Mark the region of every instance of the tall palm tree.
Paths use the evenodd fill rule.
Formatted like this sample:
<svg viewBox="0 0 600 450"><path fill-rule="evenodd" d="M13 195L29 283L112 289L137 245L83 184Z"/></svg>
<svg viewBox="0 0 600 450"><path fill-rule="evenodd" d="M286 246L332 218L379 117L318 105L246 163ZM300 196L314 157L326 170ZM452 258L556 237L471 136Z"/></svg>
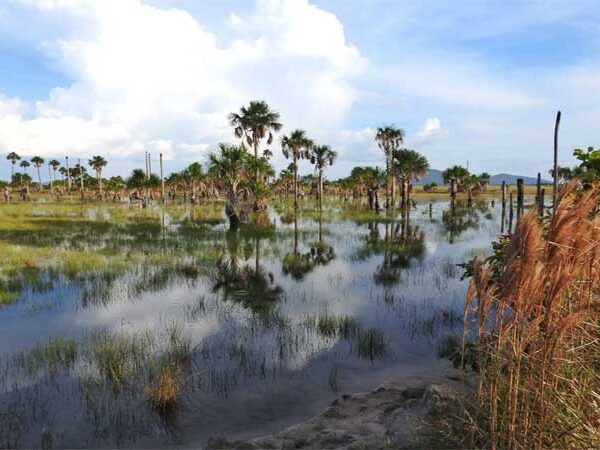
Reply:
<svg viewBox="0 0 600 450"><path fill-rule="evenodd" d="M281 140L282 152L286 159L293 158L294 181L294 208L298 209L297 197L298 199L298 165L297 163L298 159L310 158L310 149L313 145L313 143L306 135L305 130L297 129L291 132L288 136L284 135Z"/></svg>
<svg viewBox="0 0 600 450"><path fill-rule="evenodd" d="M393 168L391 162L392 152L398 149L403 142L405 134L403 130L392 125L383 125L377 129L375 137L377 143L380 149L384 152L386 159L386 208L389 208L390 204L389 200L390 190L391 185L391 204L394 205L395 187L395 182L393 173Z"/></svg>
<svg viewBox="0 0 600 450"><path fill-rule="evenodd" d="M229 113L229 121L234 130L235 135L241 139L245 138L246 142L254 149L254 157L258 159L259 144L261 140L267 137L267 144L270 145L273 141L273 132L279 131L282 127L279 113L272 110L265 101L251 101L247 107L241 107L239 113ZM255 174L255 182L258 182L258 171Z"/></svg>
<svg viewBox="0 0 600 450"><path fill-rule="evenodd" d="M60 166L61 165L59 161L55 159L49 161L48 164L55 176L51 177L50 183L51 189L53 186L53 180L57 179L56 178L56 172Z"/></svg>
<svg viewBox="0 0 600 450"><path fill-rule="evenodd" d="M6 159L10 161L11 161L11 182L14 175L14 173L16 162L20 160L22 158L15 152L11 152L7 155Z"/></svg>
<svg viewBox="0 0 600 450"><path fill-rule="evenodd" d="M30 164L28 161L24 160L22 162L21 160L20 166L23 170L26 175L27 175L27 170L30 166ZM21 186L22 184L22 180L23 178L21 174L21 176Z"/></svg>
<svg viewBox="0 0 600 450"><path fill-rule="evenodd" d="M402 207L408 207L410 202L411 179L418 179L426 175L429 168L429 164L426 158L416 151L408 149L401 149L392 151L392 163L394 168L394 172L399 175L402 185Z"/></svg>
<svg viewBox="0 0 600 450"><path fill-rule="evenodd" d="M38 189L41 190L42 184L41 178L40 169L44 162L44 159L39 156L35 156L31 158L31 161L34 167L36 168L38 176L38 182L39 184Z"/></svg>
<svg viewBox="0 0 600 450"><path fill-rule="evenodd" d="M219 153L212 153L209 157L209 172L219 178L223 184L227 194L228 202L226 209L226 213L229 219L230 225L230 229L236 229L239 225L241 221L239 207L239 197L244 189L247 187L248 177L247 163L248 157L247 153L243 145L235 146L224 144L219 144Z"/></svg>
<svg viewBox="0 0 600 450"><path fill-rule="evenodd" d="M315 169L318 173L318 189L319 209L322 209L323 185L323 175L325 170L328 165L331 166L337 157L337 152L333 150L327 145L316 145L312 147L311 162L315 167Z"/></svg>
<svg viewBox="0 0 600 450"><path fill-rule="evenodd" d="M107 161L101 156L93 156L88 162L91 167L95 170L99 188L100 194L102 194L103 189L101 176L103 168L107 166Z"/></svg>

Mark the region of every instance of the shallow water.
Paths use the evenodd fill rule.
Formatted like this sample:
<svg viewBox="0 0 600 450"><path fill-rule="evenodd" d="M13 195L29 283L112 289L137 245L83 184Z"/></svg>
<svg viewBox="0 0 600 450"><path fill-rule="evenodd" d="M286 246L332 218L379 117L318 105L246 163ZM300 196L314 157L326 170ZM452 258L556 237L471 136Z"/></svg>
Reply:
<svg viewBox="0 0 600 450"><path fill-rule="evenodd" d="M15 299L0 307L0 446L39 446L42 433L51 434L54 447L138 446L142 447L203 446L210 436L249 437L270 433L320 412L336 395L371 389L387 378L441 372L447 364L436 356L436 345L445 334L460 334L467 280L461 280L463 270L457 266L477 255L486 255L502 228L500 204L486 200L451 210L448 201L420 202L407 219L399 213L393 220L348 213L338 204L330 205L321 216L313 210L296 218L280 204L269 212L274 228L259 232L227 232L225 225L204 215L202 208L153 211L120 224L113 220L115 209L81 205L55 219L40 204L31 209L32 230L0 229L0 243L29 248L34 256L48 248L50 252L35 257L48 263L24 269L2 285ZM190 343L191 364L187 367L179 409L165 418L146 406L144 383L149 372L137 366L128 373L129 378L118 391L103 379L94 357L97 333L132 336L146 333L155 337L156 344L149 344L148 361L160 354L166 331L174 324ZM32 363L31 348L60 337L72 338L78 345L77 355L68 364ZM58 263L64 250L106 257L108 264L75 269ZM350 332L327 326L335 317L352 324ZM376 337L375 344L365 344L367 335ZM119 254L128 255L120 265Z"/></svg>

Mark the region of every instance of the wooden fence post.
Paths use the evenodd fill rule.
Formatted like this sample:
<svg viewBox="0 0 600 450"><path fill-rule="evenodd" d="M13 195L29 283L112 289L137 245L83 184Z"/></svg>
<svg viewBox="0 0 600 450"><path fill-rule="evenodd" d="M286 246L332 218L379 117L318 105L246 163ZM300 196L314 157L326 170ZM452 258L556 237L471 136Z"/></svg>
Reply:
<svg viewBox="0 0 600 450"><path fill-rule="evenodd" d="M518 178L517 181L517 220L523 214L524 210L524 181L522 178Z"/></svg>

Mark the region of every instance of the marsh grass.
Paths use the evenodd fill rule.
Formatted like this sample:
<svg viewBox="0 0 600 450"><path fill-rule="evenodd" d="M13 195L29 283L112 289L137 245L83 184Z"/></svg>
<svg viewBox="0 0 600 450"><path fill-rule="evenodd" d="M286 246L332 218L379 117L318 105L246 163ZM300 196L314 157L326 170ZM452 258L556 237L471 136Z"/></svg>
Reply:
<svg viewBox="0 0 600 450"><path fill-rule="evenodd" d="M386 352L387 345L384 334L379 329L373 328L369 328L358 333L357 340L357 353L360 359L367 359L371 361L382 358Z"/></svg>
<svg viewBox="0 0 600 450"><path fill-rule="evenodd" d="M321 335L327 337L340 337L347 340L356 337L359 330L359 326L355 319L349 316L336 316L326 312L317 315L307 316L305 322L309 328L313 328Z"/></svg>
<svg viewBox="0 0 600 450"><path fill-rule="evenodd" d="M483 421L470 421L476 439L469 445L480 445L485 442L493 448L541 449L546 448L600 448L600 378L598 374L600 354L600 219L597 212L600 201L600 186L580 192L574 182L563 189L555 214L545 228L533 212L523 216L506 246L498 250L503 257L490 260L489 266L476 259L465 312L465 326L464 347L474 336L475 358L479 372L478 403L481 411L474 416L485 417Z"/></svg>
<svg viewBox="0 0 600 450"><path fill-rule="evenodd" d="M28 376L32 377L43 371L47 373L53 374L57 373L59 369L68 371L72 369L78 355L78 344L76 340L69 338L60 337L49 340L44 343L36 343L32 349L18 352L14 355L12 361L16 365L26 372Z"/></svg>

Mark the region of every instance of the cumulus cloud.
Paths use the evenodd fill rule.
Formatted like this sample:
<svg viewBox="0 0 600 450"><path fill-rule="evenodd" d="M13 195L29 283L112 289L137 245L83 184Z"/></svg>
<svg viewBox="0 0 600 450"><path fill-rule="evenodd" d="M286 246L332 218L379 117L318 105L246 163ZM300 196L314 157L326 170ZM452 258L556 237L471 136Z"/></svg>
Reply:
<svg viewBox="0 0 600 450"><path fill-rule="evenodd" d="M335 16L303 0L258 0L252 13L246 18L232 13L230 23L231 39L225 42L206 30L197 19L181 9L163 9L134 0L15 0L31 14L42 14L50 22L67 23L65 35L49 36L38 43L51 63L73 81L70 85L53 88L47 98L30 105L31 114L25 114L22 102L0 96L0 147L28 154L36 153L45 156L77 155L85 158L96 152L115 159L139 156L145 151L162 151L167 158L201 159L218 141L233 141L233 136L227 121L227 114L253 99L264 99L281 113L283 122L292 126L309 128L316 136L327 136L341 124L356 98L351 81L365 66L365 61L354 47L347 42L342 24Z"/></svg>
<svg viewBox="0 0 600 450"><path fill-rule="evenodd" d="M417 134L421 137L427 137L440 131L442 127L441 126L441 122L439 118L435 117L431 118L427 118L425 122Z"/></svg>

